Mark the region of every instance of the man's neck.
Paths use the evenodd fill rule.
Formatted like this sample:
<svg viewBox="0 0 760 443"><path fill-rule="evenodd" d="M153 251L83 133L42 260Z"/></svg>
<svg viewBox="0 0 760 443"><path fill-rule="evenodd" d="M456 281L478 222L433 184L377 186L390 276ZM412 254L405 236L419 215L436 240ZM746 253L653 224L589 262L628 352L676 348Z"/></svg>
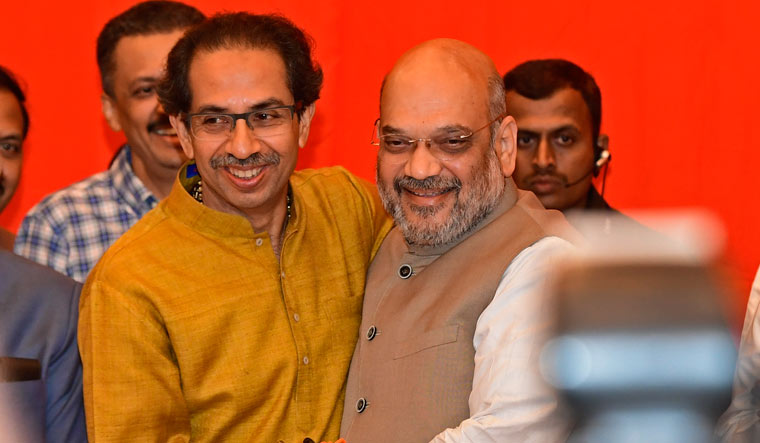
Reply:
<svg viewBox="0 0 760 443"><path fill-rule="evenodd" d="M132 168L134 173L151 193L159 200L161 200L168 196L170 192L177 174L177 169L166 168L156 165L149 167L142 159L135 155L133 150L132 157Z"/></svg>
<svg viewBox="0 0 760 443"><path fill-rule="evenodd" d="M216 193L203 192L203 203L212 209L232 214L237 214L246 218L256 233L268 232L273 251L279 260L284 234L284 229L289 216L288 203L288 190L287 186L272 197L271 201L254 208L248 208L242 209L235 207L215 194Z"/></svg>
<svg viewBox="0 0 760 443"><path fill-rule="evenodd" d="M589 193L587 190L580 199L573 204L561 210L563 213L569 211L579 210L583 210L587 209L589 202Z"/></svg>
<svg viewBox="0 0 760 443"><path fill-rule="evenodd" d="M256 217L246 216L254 229L254 232L261 232L266 231L269 235L274 254L279 261L286 225L290 217L290 210L287 195L287 190L286 188L285 198L278 199L278 203L271 212L264 214L259 214Z"/></svg>

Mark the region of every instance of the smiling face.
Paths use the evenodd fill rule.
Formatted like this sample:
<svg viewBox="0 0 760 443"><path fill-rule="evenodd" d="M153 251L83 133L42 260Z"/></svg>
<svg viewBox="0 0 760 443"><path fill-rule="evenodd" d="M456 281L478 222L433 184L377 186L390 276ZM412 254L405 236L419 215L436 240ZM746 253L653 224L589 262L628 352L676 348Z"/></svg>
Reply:
<svg viewBox="0 0 760 443"><path fill-rule="evenodd" d="M113 97L104 93L102 97L103 112L110 126L117 131L124 131L128 143L133 151L133 167L140 178L145 182L153 181L152 177L173 176L186 159L175 134L169 123L168 116L164 113L157 100L156 86L162 74L167 55L184 31L175 31L167 33L130 36L124 37L119 41L114 52L115 68L113 75Z"/></svg>
<svg viewBox="0 0 760 443"><path fill-rule="evenodd" d="M22 143L23 119L20 106L15 96L7 90L0 90L0 213L10 200L16 189L20 178L22 161Z"/></svg>
<svg viewBox="0 0 760 443"><path fill-rule="evenodd" d="M455 241L471 229L497 205L505 187L505 176L510 176L514 158L508 153L513 148L515 127L512 118L506 117L493 135L496 143L492 145L490 129L486 128L473 134L459 153L440 156L423 141L419 141L402 161L393 153L381 147L378 153L377 174L378 188L385 207L395 219L408 243L423 246L438 246ZM435 50L433 41L432 50L420 49L416 54L405 56L387 77L381 99L380 135L395 134L415 139L422 138L441 139L439 135L454 132L472 132L489 123L488 69L463 69L461 61L451 59L446 51ZM467 45L465 51L475 50ZM482 61L479 54L475 60Z"/></svg>
<svg viewBox="0 0 760 443"><path fill-rule="evenodd" d="M534 192L546 208L564 210L584 207L592 180L592 173L594 162L594 153L591 116L583 97L576 89L564 88L557 91L548 98L536 100L529 99L513 91L507 92L507 110L516 120L518 127L518 140L517 163L514 178L518 187Z"/></svg>
<svg viewBox="0 0 760 443"><path fill-rule="evenodd" d="M302 118L295 116L285 129L276 135L259 137L242 119L237 120L229 137L221 141L206 141L193 136L189 128L176 117L172 117L172 123L177 128L185 153L195 160L202 179L204 204L216 210L243 215L249 218L268 213L285 204L288 180L295 167L298 149L305 145L314 107L305 108ZM287 85L285 66L279 54L271 50L234 48L197 53L192 60L188 77L192 99L189 113L243 113L278 106L295 104Z"/></svg>

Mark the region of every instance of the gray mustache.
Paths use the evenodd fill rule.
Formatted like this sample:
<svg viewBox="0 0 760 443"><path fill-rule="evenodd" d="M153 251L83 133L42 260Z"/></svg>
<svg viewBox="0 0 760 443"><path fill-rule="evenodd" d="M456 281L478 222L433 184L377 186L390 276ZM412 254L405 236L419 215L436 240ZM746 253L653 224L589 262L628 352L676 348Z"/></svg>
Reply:
<svg viewBox="0 0 760 443"><path fill-rule="evenodd" d="M257 152L244 159L240 159L230 154L214 157L210 160L210 164L213 169L216 169L227 166L251 166L274 165L278 165L280 162L280 156L275 152L261 153Z"/></svg>
<svg viewBox="0 0 760 443"><path fill-rule="evenodd" d="M402 188L417 190L441 189L454 188L458 190L462 188L461 180L455 177L445 178L435 175L437 176L431 176L421 180L408 176L396 178L393 183L394 189L397 193L401 193Z"/></svg>

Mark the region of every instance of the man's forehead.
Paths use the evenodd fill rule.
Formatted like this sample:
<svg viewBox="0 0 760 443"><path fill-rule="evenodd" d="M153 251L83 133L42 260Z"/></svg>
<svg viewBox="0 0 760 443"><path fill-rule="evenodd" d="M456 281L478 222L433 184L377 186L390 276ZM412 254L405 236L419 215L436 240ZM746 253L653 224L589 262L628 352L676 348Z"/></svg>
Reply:
<svg viewBox="0 0 760 443"><path fill-rule="evenodd" d="M381 113L399 108L411 110L423 109L433 113L437 107L450 107L481 111L487 109L489 76L498 75L492 62L487 56L475 48L465 43L448 39L439 39L422 43L408 51L400 58L386 78L381 96Z"/></svg>
<svg viewBox="0 0 760 443"><path fill-rule="evenodd" d="M405 96L403 100L386 100L381 112L381 123L384 128L393 128L391 132L414 133L431 133L456 127L463 129L472 128L487 118L487 109L482 101L472 100L470 96L462 96L462 100L449 100L445 98L435 97L415 101L415 96Z"/></svg>
<svg viewBox="0 0 760 443"><path fill-rule="evenodd" d="M383 90L380 106L382 119L405 120L424 120L438 124L450 123L463 115L476 119L488 112L488 96L487 83L460 72L451 72L447 74L433 68L430 72L418 71L402 71L389 78Z"/></svg>
<svg viewBox="0 0 760 443"><path fill-rule="evenodd" d="M181 36L184 30L178 30L166 33L131 35L122 37L117 44L114 54L115 75L122 77L128 77L130 82L132 78L143 77L159 77L163 69L168 53Z"/></svg>
<svg viewBox="0 0 760 443"><path fill-rule="evenodd" d="M464 58L439 49L414 52L410 54L405 54L388 74L385 80L383 92L406 93L413 91L428 92L441 88L443 92L460 91L465 92L469 89L481 87L487 87L488 78L481 66L466 64Z"/></svg>
<svg viewBox="0 0 760 443"><path fill-rule="evenodd" d="M0 92L0 116L4 121L8 121L16 123L20 126L23 122L20 104L15 96L10 91L2 89Z"/></svg>
<svg viewBox="0 0 760 443"><path fill-rule="evenodd" d="M217 48L210 50L200 50L195 53L190 61L189 72L192 77L194 71L202 70L206 72L215 71L224 71L229 76L249 75L251 72L262 73L266 76L277 75L284 75L286 71L285 62L277 51L267 48L251 48L238 46Z"/></svg>
<svg viewBox="0 0 760 443"><path fill-rule="evenodd" d="M579 129L590 128L590 112L580 92L571 88L564 88L554 92L551 96L540 99L532 99L525 97L514 91L506 92L507 112L515 118L519 129L550 130L570 125L575 126Z"/></svg>
<svg viewBox="0 0 760 443"><path fill-rule="evenodd" d="M286 67L279 53L270 49L254 49L235 47L198 52L192 59L189 71L188 80L193 99L192 107L212 105L224 108L235 105L254 106L263 101L277 100L290 105L293 99L287 84Z"/></svg>

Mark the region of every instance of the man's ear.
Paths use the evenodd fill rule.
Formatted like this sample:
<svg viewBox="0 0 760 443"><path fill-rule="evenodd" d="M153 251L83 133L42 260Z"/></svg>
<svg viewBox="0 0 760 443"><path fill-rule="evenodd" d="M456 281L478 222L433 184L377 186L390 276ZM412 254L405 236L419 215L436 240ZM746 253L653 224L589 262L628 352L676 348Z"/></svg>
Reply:
<svg viewBox="0 0 760 443"><path fill-rule="evenodd" d="M194 159L194 153L191 136L187 127L184 120L183 120L177 116L171 115L170 114L169 119L171 124L177 133L178 138L182 147L183 151L188 158Z"/></svg>
<svg viewBox="0 0 760 443"><path fill-rule="evenodd" d="M597 152L601 152L605 150L608 150L609 144L609 139L608 135L604 134L600 134L597 139Z"/></svg>
<svg viewBox="0 0 760 443"><path fill-rule="evenodd" d="M604 134L600 134L597 138L596 145L594 148L594 159L593 176L597 177L600 172L602 167L610 161L610 154L608 149L609 143L609 137Z"/></svg>
<svg viewBox="0 0 760 443"><path fill-rule="evenodd" d="M313 103L304 109L299 119L299 127L298 144L301 149L306 145L310 129L311 122L315 112L315 103Z"/></svg>
<svg viewBox="0 0 760 443"><path fill-rule="evenodd" d="M121 124L119 119L118 110L116 109L116 105L113 99L105 92L101 94L101 106L102 112L108 124L111 129L118 132L122 130Z"/></svg>
<svg viewBox="0 0 760 443"><path fill-rule="evenodd" d="M517 126L513 116L505 116L499 126L494 144L494 148L499 159L504 177L509 177L513 174L515 167L517 147Z"/></svg>

